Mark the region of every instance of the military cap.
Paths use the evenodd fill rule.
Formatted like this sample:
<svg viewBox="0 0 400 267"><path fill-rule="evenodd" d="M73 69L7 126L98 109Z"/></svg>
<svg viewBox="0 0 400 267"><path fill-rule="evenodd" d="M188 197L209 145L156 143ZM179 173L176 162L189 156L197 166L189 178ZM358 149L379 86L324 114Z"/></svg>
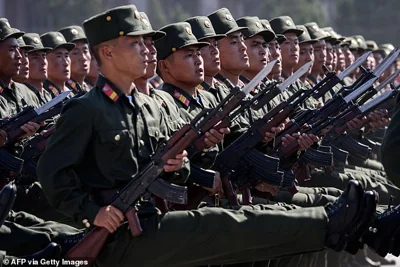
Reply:
<svg viewBox="0 0 400 267"><path fill-rule="evenodd" d="M396 48L390 43L384 43L386 44L381 44L380 47L384 49L386 49L390 51L394 50Z"/></svg>
<svg viewBox="0 0 400 267"><path fill-rule="evenodd" d="M88 42L87 41L87 39L83 29L79 26L73 25L74 26L70 26L60 29L59 31L64 37L67 42L84 41Z"/></svg>
<svg viewBox="0 0 400 267"><path fill-rule="evenodd" d="M321 40L326 40L330 38L331 36L324 31L320 29L317 23L313 22L309 22L309 23L304 24L309 34L312 39Z"/></svg>
<svg viewBox="0 0 400 267"><path fill-rule="evenodd" d="M297 34L295 35L299 36L304 32L301 30L297 29L291 17L287 16L279 16L281 17L276 17L270 20L269 22L272 28L276 34L283 34L291 32Z"/></svg>
<svg viewBox="0 0 400 267"><path fill-rule="evenodd" d="M286 36L281 34L277 34L276 37L277 35L277 40L279 44L281 44L287 40Z"/></svg>
<svg viewBox="0 0 400 267"><path fill-rule="evenodd" d="M217 34L223 34L228 35L231 33L238 31L242 31L248 29L245 27L239 27L233 17L229 10L226 8L222 8L208 15L208 17L213 25L214 29Z"/></svg>
<svg viewBox="0 0 400 267"><path fill-rule="evenodd" d="M25 44L33 46L33 49L28 52L32 52L37 51L42 51L47 52L52 50L52 48L48 47L44 47L41 41L39 34L35 33L26 33L25 35L24 33L23 39L25 43Z"/></svg>
<svg viewBox="0 0 400 267"><path fill-rule="evenodd" d="M23 37L20 37L16 39L19 47L29 51L35 48L33 47L35 46L29 45L31 44L26 44L23 39ZM21 32L17 29L13 28L12 30L16 32Z"/></svg>
<svg viewBox="0 0 400 267"><path fill-rule="evenodd" d="M186 19L185 22L188 22L191 26L193 33L198 40L200 41L204 39L209 38L221 39L227 36L224 34L216 34L216 33L212 24L209 18L205 16L197 16Z"/></svg>
<svg viewBox="0 0 400 267"><path fill-rule="evenodd" d="M22 32L12 28L11 27L7 19L5 18L0 18L0 41L4 41L5 39L13 37L14 38L18 38L23 36L24 32Z"/></svg>
<svg viewBox="0 0 400 267"><path fill-rule="evenodd" d="M362 50L366 50L368 49L367 45L363 36L359 35L354 35L353 38L358 44L358 49Z"/></svg>
<svg viewBox="0 0 400 267"><path fill-rule="evenodd" d="M166 36L161 40L155 41L155 46L157 50L157 57L159 60L163 60L176 51L185 47L192 46L197 46L202 47L210 44L206 42L198 42L198 41L192 31L190 24L186 22L178 22L180 23L175 23L167 25L160 29L160 31L166 32Z"/></svg>
<svg viewBox="0 0 400 267"><path fill-rule="evenodd" d="M258 35L262 36L266 42L270 42L270 41L274 40L275 36L274 32L265 28L262 24L259 18L255 16L248 16L237 19L236 21L238 25L239 26L248 28L247 30L243 30L242 32L244 36L249 38Z"/></svg>
<svg viewBox="0 0 400 267"><path fill-rule="evenodd" d="M366 40L366 43L369 51L371 51L375 52L379 50L379 48L376 42L372 40Z"/></svg>
<svg viewBox="0 0 400 267"><path fill-rule="evenodd" d="M349 49L352 50L357 50L359 48L359 44L358 43L355 39L351 37L348 37L344 40L347 42L349 42Z"/></svg>
<svg viewBox="0 0 400 267"><path fill-rule="evenodd" d="M332 27L325 27L320 29L324 31L331 37L326 40L333 45L336 45L341 43L341 41L339 35L334 31Z"/></svg>
<svg viewBox="0 0 400 267"><path fill-rule="evenodd" d="M284 42L287 38L284 35L280 34L276 34L272 28L268 20L266 19L260 19L260 21L265 29L266 29L274 33L275 34L275 38L274 39L280 44Z"/></svg>
<svg viewBox="0 0 400 267"><path fill-rule="evenodd" d="M141 16L135 5L127 5L114 8L92 17L83 22L83 27L90 46L94 46L99 44L125 35L136 36L147 35L153 33L153 31L143 29L142 24Z"/></svg>
<svg viewBox="0 0 400 267"><path fill-rule="evenodd" d="M157 31L153 30L152 26L148 17L146 13L144 12L139 12L139 13L141 17L142 26L143 30L148 30L153 32L148 35L151 37L152 37L153 41L158 40L162 38L166 35L165 33L161 31Z"/></svg>
<svg viewBox="0 0 400 267"><path fill-rule="evenodd" d="M52 48L54 50L58 48L65 48L69 51L71 51L75 46L75 44L66 42L66 41L63 35L59 32L53 32L55 31L51 32L48 32L40 36L43 46Z"/></svg>
<svg viewBox="0 0 400 267"><path fill-rule="evenodd" d="M316 42L319 40L313 39L312 40L305 26L303 25L296 25L296 28L303 31L303 32L298 38L298 40L300 44L305 43L311 43L311 44Z"/></svg>

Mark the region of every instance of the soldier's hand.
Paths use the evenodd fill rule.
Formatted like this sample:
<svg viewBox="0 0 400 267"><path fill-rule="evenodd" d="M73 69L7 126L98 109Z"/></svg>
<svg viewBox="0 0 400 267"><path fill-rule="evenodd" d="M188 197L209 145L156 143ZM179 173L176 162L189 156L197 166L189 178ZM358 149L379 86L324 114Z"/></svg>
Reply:
<svg viewBox="0 0 400 267"><path fill-rule="evenodd" d="M110 205L105 207L100 208L100 209L94 220L93 224L96 226L105 228L111 233L115 232L121 224L124 218L124 216L122 212L116 208Z"/></svg>
<svg viewBox="0 0 400 267"><path fill-rule="evenodd" d="M359 129L362 128L363 125L365 120L368 119L364 116L361 118L359 118L357 117L348 122L347 121L347 126L349 130Z"/></svg>
<svg viewBox="0 0 400 267"><path fill-rule="evenodd" d="M212 129L209 131L205 133L206 139L205 137L204 141L206 145L206 148L214 147L215 146L223 140L225 134L229 134L230 133L230 129L228 128L222 128L218 131Z"/></svg>
<svg viewBox="0 0 400 267"><path fill-rule="evenodd" d="M255 189L261 192L268 193L269 193L273 196L276 196L279 191L280 187L280 186L268 184L269 183L259 183L259 184L255 186Z"/></svg>
<svg viewBox="0 0 400 267"><path fill-rule="evenodd" d="M34 135L40 127L41 126L37 123L31 121L25 124L20 127L20 128L26 133L19 138L21 139L30 136Z"/></svg>
<svg viewBox="0 0 400 267"><path fill-rule="evenodd" d="M213 171L214 173L214 184L213 188L202 187L206 190L209 191L209 195L214 195L218 193L219 194L223 194L222 182L221 180L220 173L218 172ZM211 171L213 170L209 170L207 171Z"/></svg>
<svg viewBox="0 0 400 267"><path fill-rule="evenodd" d="M311 147L311 145L319 141L319 138L313 134L308 134L302 133L304 134L299 135L298 139L298 143L300 148L300 150L305 150Z"/></svg>
<svg viewBox="0 0 400 267"><path fill-rule="evenodd" d="M388 111L384 109L378 109L368 114L368 118L372 121L369 124L369 125L372 129L373 130L384 127L389 125L390 119L387 118Z"/></svg>
<svg viewBox="0 0 400 267"><path fill-rule="evenodd" d="M285 129L285 123L281 123L278 127L273 127L271 128L271 132L266 132L264 136L263 142L267 143L271 141L274 137Z"/></svg>
<svg viewBox="0 0 400 267"><path fill-rule="evenodd" d="M177 171L181 169L185 160L188 155L188 154L185 150L180 154L176 155L175 159L170 159L166 162L168 163L164 165L164 171L167 172L172 172Z"/></svg>
<svg viewBox="0 0 400 267"><path fill-rule="evenodd" d="M7 140L7 134L4 130L0 130L0 147L4 146L6 144Z"/></svg>
<svg viewBox="0 0 400 267"><path fill-rule="evenodd" d="M282 147L285 147L291 143L296 141L296 140L300 134L301 133L296 133L298 134L293 134L293 136L292 136L288 134L287 133L284 137L283 136L281 140L282 142Z"/></svg>

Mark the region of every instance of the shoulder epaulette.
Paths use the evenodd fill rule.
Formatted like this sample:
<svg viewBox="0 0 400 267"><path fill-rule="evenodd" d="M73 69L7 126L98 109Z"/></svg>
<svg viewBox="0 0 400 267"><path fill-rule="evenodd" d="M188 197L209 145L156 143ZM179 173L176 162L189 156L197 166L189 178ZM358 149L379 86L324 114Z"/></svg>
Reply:
<svg viewBox="0 0 400 267"><path fill-rule="evenodd" d="M205 88L200 84L195 87L197 90L205 90Z"/></svg>
<svg viewBox="0 0 400 267"><path fill-rule="evenodd" d="M77 86L76 82L72 81L74 80L69 79L67 82L67 83L75 92L77 90Z"/></svg>
<svg viewBox="0 0 400 267"><path fill-rule="evenodd" d="M48 89L55 95L53 96L58 96L59 94L59 93L56 87L51 84L48 86Z"/></svg>
<svg viewBox="0 0 400 267"><path fill-rule="evenodd" d="M119 98L116 92L106 83L106 85L105 83L102 89L102 92L110 99L115 102L116 102Z"/></svg>
<svg viewBox="0 0 400 267"><path fill-rule="evenodd" d="M173 96L175 98L185 105L186 107L189 106L190 100L188 99L182 94L177 90L175 90Z"/></svg>

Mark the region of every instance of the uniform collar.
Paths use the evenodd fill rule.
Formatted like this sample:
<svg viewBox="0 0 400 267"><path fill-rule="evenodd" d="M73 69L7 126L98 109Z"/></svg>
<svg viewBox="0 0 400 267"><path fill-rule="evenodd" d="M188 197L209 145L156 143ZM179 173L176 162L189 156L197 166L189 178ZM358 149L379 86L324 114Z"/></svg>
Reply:
<svg viewBox="0 0 400 267"><path fill-rule="evenodd" d="M45 80L43 83L43 85L44 89L48 91L54 95L54 96L58 96L60 94L61 90L54 84L50 81L49 80Z"/></svg>
<svg viewBox="0 0 400 267"><path fill-rule="evenodd" d="M171 94L173 98L177 99L179 102L183 104L185 108L189 107L191 103L199 106L204 109L203 103L202 105L199 92L200 91L196 89L197 95L199 99L199 102L195 99L188 93L184 90L173 85L168 83L164 83L163 86L163 90L164 90Z"/></svg>
<svg viewBox="0 0 400 267"><path fill-rule="evenodd" d="M104 93L105 96L113 102L117 102L117 101L123 94L114 84L101 74L100 73L97 81L96 86L96 87Z"/></svg>

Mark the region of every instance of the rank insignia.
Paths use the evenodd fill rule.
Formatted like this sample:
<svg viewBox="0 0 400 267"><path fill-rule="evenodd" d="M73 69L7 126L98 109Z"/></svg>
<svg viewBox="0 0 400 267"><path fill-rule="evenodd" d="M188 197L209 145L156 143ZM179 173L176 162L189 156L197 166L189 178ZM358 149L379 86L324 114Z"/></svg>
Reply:
<svg viewBox="0 0 400 267"><path fill-rule="evenodd" d="M107 84L105 84L102 89L102 92L109 97L112 101L116 102L118 99L119 98L116 92Z"/></svg>
<svg viewBox="0 0 400 267"><path fill-rule="evenodd" d="M184 95L179 92L180 91L175 90L173 96L186 106L189 106L190 100L185 97Z"/></svg>

